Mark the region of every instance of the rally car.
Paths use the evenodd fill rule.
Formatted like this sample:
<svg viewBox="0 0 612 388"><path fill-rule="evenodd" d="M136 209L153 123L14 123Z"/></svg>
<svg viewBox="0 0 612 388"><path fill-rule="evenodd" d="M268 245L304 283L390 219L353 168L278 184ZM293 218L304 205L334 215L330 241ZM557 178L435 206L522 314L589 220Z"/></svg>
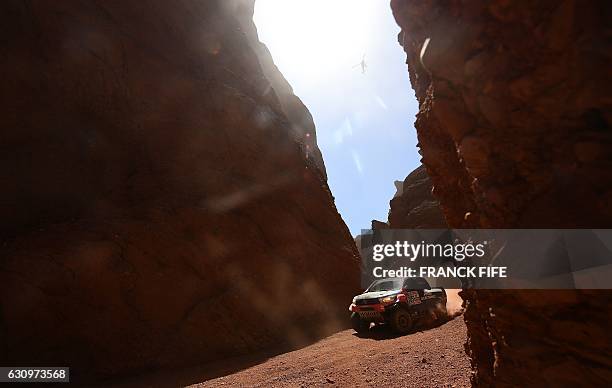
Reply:
<svg viewBox="0 0 612 388"><path fill-rule="evenodd" d="M368 331L371 323L386 323L395 331L401 334L409 333L415 325L432 321L446 319L447 315L446 305L447 299L445 288L431 288L426 279L418 277L414 278L392 278L376 280L361 294L354 297L349 309L351 313L352 328L359 333Z"/></svg>

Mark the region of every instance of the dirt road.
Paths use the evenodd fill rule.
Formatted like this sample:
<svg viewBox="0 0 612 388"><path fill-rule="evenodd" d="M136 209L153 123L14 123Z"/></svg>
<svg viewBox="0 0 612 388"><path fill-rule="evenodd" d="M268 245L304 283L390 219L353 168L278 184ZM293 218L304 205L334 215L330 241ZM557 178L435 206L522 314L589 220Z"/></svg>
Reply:
<svg viewBox="0 0 612 388"><path fill-rule="evenodd" d="M240 386L245 387L332 387L365 387L369 386L386 387L459 387L469 386L469 361L462 348L466 338L466 329L461 316L438 327L404 336L398 337L376 327L366 339L356 336L352 330L342 331L304 348L275 356L262 363L223 377L216 378L193 386L198 387Z"/></svg>
<svg viewBox="0 0 612 388"><path fill-rule="evenodd" d="M298 350L276 349L269 352L222 360L212 363L185 369L168 370L136 376L113 383L107 383L99 386L118 388L171 388L189 386L193 388L210 387L410 387L468 387L470 374L469 360L463 349L466 338L466 328L461 315L439 326L398 337L382 327L373 327L367 336L358 337L353 330L344 330Z"/></svg>

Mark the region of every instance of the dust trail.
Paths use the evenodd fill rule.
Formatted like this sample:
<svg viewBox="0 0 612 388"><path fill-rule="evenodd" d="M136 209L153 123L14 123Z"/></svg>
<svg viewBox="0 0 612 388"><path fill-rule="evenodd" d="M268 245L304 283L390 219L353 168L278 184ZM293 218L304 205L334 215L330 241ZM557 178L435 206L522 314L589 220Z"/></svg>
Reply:
<svg viewBox="0 0 612 388"><path fill-rule="evenodd" d="M447 297L447 311L450 316L455 316L461 314L463 311L463 299L459 295L460 289L446 289Z"/></svg>

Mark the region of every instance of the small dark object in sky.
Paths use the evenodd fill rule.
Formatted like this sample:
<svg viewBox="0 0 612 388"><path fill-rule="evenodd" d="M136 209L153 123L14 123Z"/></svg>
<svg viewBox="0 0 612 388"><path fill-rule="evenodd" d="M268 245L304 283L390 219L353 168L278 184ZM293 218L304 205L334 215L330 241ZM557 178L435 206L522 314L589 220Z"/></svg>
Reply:
<svg viewBox="0 0 612 388"><path fill-rule="evenodd" d="M361 62L353 66L353 68L361 67L362 73L363 74L365 74L367 66L367 64L365 61L365 54L364 54Z"/></svg>

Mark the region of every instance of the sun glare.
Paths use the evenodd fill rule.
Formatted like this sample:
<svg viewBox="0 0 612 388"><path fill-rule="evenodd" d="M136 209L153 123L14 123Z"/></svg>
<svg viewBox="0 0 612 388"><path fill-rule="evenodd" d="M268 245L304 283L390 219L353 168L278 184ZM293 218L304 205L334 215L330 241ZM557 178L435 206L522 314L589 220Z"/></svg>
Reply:
<svg viewBox="0 0 612 388"><path fill-rule="evenodd" d="M359 63L366 52L369 37L374 32L368 16L375 5L375 0L256 0L255 20L260 38L270 49L277 65L283 73L290 73L294 77L287 77L315 83L322 83L333 77L341 77L343 73L350 71Z"/></svg>
<svg viewBox="0 0 612 388"><path fill-rule="evenodd" d="M396 39L400 30L393 16L388 0L256 0L254 18L260 41L267 45L277 67L312 114L316 126L317 142L325 161L329 185L336 199L336 206L355 235L374 218L383 219L388 212L388 202L395 192L394 180L403 180L408 172L419 164L419 154L405 151L416 148L415 130L408 127L419 108L409 82L405 61L406 55Z"/></svg>

